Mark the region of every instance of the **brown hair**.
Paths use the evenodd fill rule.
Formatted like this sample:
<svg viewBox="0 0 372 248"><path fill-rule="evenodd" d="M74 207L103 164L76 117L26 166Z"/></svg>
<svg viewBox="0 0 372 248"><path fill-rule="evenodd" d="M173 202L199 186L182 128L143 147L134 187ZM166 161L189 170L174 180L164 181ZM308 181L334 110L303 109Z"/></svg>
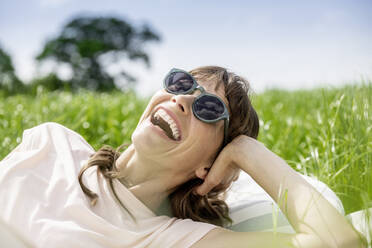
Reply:
<svg viewBox="0 0 372 248"><path fill-rule="evenodd" d="M240 135L246 135L256 139L259 132L259 121L258 116L251 103L250 98L251 89L247 80L231 72L228 72L225 68L216 66L202 66L189 72L198 81L200 80L215 81L217 90L223 84L225 91L225 96L229 104L230 122L228 132L228 143L236 137ZM200 221L210 223L221 226L228 224L231 220L228 214L228 207L224 200L224 194L231 184L233 177L229 182L215 186L206 196L202 196L192 193L196 186L200 185L204 180L197 178L188 181L181 185L173 192L169 196L173 215L178 218L189 218L196 221ZM115 150L109 146L104 146L95 153L81 170L79 174L79 182L84 193L90 197L94 206L98 196L93 192L86 188L82 181L82 176L85 170L92 166L98 166L98 171L102 173L109 181L115 195L117 194L112 186L112 179L117 177L116 167L114 165L116 160L120 155L119 150L122 146ZM123 204L119 201L121 205L125 208ZM236 177L239 171L236 171Z"/></svg>

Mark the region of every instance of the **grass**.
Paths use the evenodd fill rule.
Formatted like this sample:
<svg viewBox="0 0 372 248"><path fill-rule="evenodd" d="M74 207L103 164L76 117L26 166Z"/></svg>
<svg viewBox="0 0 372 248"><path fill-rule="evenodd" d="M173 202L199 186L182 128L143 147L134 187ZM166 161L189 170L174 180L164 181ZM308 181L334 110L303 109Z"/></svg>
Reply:
<svg viewBox="0 0 372 248"><path fill-rule="evenodd" d="M147 103L147 100L139 99L132 93L124 94L117 92L109 94L105 93L96 93L85 91L78 94L74 94L67 92L54 92L38 94L36 97L32 96L18 95L5 98L0 101L0 160L14 148L21 141L23 130L30 128L44 122L52 121L57 122L81 134L95 149L99 149L103 144L108 144L116 147L123 143L130 143L130 135L135 128L140 117Z"/></svg>
<svg viewBox="0 0 372 248"><path fill-rule="evenodd" d="M371 121L372 113L372 82L362 84L345 86L341 88L320 88L309 91L301 90L292 92L274 89L257 96L253 100L260 118L261 129L258 139L274 152L286 160L288 164L301 173L315 177L324 182L338 195L343 203L346 213L348 213L368 207L372 207L372 125Z"/></svg>
<svg viewBox="0 0 372 248"><path fill-rule="evenodd" d="M372 82L344 86L340 88L320 88L309 90L286 91L277 89L268 90L261 94L253 96L252 102L259 115L261 127L258 139L274 152L283 158L296 170L302 173L313 176L326 183L342 200L346 213L348 213L372 206L372 125L371 121L372 89ZM46 93L40 92L36 97L32 96L19 95L1 98L0 105L0 159L2 159L21 142L23 130L47 121L58 122L79 133L96 149L106 144L116 147L123 143L130 143L130 136L136 125L149 99L139 99L134 94L81 92L77 95L66 92L56 92Z"/></svg>

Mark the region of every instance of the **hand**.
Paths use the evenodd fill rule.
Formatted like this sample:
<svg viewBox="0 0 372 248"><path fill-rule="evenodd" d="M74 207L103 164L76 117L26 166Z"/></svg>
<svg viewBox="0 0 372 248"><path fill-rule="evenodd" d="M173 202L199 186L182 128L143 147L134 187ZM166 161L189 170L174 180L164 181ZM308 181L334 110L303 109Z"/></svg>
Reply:
<svg viewBox="0 0 372 248"><path fill-rule="evenodd" d="M253 166L257 165L259 161L258 159L262 157L260 153L268 151L264 144L251 137L244 135L238 136L228 144L224 148L219 154L208 173L202 184L196 188L196 192L200 195L205 195L217 185L231 182L233 180L235 181L238 177L239 168L247 172L247 166Z"/></svg>

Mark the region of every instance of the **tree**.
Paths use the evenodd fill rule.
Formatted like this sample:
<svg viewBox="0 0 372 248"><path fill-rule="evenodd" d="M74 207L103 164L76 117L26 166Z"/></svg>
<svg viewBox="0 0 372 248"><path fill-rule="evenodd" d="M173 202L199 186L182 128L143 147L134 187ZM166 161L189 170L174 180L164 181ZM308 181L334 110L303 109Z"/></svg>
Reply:
<svg viewBox="0 0 372 248"><path fill-rule="evenodd" d="M28 92L35 95L38 94L39 90L42 89L42 91L46 91L65 90L70 90L70 84L66 81L62 80L54 73L49 73L49 74L42 77L33 78L27 88Z"/></svg>
<svg viewBox="0 0 372 248"><path fill-rule="evenodd" d="M41 52L36 59L40 61L51 59L59 63L67 63L72 70L71 86L73 89L82 87L94 90L105 91L111 90L117 88L114 81L124 81L126 85L135 82L135 78L123 70L120 71L114 75L110 75L107 71L107 67L115 63L119 62L126 57L131 60L140 60L144 62L149 69L150 65L150 58L144 50L145 43L151 41L160 41L160 37L152 31L148 25L143 25L139 31L127 22L113 17L79 17L74 19L64 26L62 31L59 36L48 41Z"/></svg>
<svg viewBox="0 0 372 248"><path fill-rule="evenodd" d="M6 94L11 94L22 91L24 89L24 85L23 84L16 75L14 69L11 58L0 46L0 90L4 90Z"/></svg>

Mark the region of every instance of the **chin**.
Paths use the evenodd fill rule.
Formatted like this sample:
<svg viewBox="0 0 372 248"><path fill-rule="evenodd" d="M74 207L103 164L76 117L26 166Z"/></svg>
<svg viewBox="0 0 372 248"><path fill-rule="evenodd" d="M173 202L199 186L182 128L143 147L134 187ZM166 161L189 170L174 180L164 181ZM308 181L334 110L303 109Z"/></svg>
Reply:
<svg viewBox="0 0 372 248"><path fill-rule="evenodd" d="M138 126L132 134L131 139L132 143L136 149L136 150L145 148L145 147L154 145L155 144L151 144L151 139L148 134L145 133L144 130L141 130L142 128Z"/></svg>
<svg viewBox="0 0 372 248"><path fill-rule="evenodd" d="M159 137L155 137L157 136L149 131L152 131L147 127L141 123L135 130L132 134L131 139L132 143L136 150L136 151L140 152L144 154L155 153L160 153L164 152L164 144L160 144L160 142Z"/></svg>

